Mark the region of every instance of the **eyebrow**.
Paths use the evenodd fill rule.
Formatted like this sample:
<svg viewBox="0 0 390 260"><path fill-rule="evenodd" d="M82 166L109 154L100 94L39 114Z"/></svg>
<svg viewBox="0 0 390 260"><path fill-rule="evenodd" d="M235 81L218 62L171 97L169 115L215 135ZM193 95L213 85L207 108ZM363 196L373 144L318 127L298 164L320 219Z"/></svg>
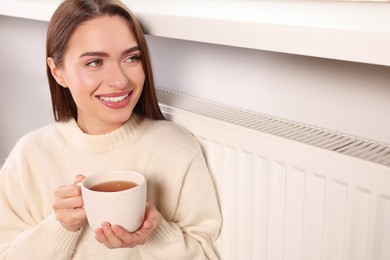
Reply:
<svg viewBox="0 0 390 260"><path fill-rule="evenodd" d="M80 55L80 59L82 57L91 57L89 56L98 57L107 57L111 56L106 52L96 51L87 51L89 52L85 52ZM133 47L132 47L123 51L121 54L123 56L131 53L135 51L140 50L139 46L135 46Z"/></svg>

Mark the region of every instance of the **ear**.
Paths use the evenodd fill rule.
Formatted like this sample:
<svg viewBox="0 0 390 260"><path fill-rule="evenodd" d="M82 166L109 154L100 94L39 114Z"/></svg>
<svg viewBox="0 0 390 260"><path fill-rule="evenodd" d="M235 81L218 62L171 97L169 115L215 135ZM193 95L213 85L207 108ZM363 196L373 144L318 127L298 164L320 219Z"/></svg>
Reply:
<svg viewBox="0 0 390 260"><path fill-rule="evenodd" d="M52 75L59 85L60 85L65 88L67 88L62 72L62 71L55 63L53 58L52 57L48 57L47 59L47 63L50 69Z"/></svg>

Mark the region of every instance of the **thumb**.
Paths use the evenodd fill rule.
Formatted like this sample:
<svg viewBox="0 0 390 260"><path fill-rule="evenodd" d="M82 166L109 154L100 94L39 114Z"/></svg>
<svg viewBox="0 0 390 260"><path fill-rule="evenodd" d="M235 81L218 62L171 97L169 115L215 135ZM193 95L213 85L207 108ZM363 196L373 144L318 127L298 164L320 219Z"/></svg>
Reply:
<svg viewBox="0 0 390 260"><path fill-rule="evenodd" d="M74 184L77 184L82 182L86 177L84 175L80 174L79 174L75 176L74 180Z"/></svg>

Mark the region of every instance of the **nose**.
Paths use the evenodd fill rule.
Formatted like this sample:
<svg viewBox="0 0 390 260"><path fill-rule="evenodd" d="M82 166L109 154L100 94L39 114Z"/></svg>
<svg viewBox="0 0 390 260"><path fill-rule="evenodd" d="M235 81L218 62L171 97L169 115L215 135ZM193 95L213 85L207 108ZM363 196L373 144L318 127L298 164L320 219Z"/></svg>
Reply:
<svg viewBox="0 0 390 260"><path fill-rule="evenodd" d="M128 78L124 72L122 67L120 65L114 64L116 65L112 65L108 72L107 78L106 81L108 86L111 87L121 89L126 87L129 81Z"/></svg>

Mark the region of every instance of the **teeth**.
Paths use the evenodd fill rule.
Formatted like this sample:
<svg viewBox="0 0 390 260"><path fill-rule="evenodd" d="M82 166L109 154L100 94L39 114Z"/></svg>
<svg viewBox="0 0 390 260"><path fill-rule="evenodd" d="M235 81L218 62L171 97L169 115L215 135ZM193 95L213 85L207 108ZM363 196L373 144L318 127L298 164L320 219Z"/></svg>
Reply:
<svg viewBox="0 0 390 260"><path fill-rule="evenodd" d="M116 103L121 101L128 97L129 94L127 94L123 96L113 97L109 97L99 96L100 99L106 102L111 102Z"/></svg>

